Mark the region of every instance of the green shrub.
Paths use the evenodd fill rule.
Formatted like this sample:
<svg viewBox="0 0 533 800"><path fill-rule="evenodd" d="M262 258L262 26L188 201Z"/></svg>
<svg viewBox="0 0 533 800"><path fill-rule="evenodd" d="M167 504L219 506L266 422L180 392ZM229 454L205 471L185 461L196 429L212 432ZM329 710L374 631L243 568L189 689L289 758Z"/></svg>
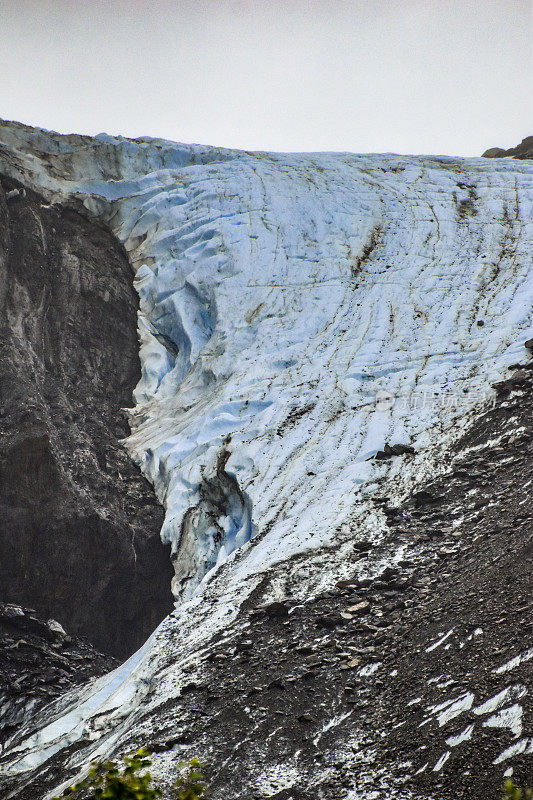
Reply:
<svg viewBox="0 0 533 800"><path fill-rule="evenodd" d="M200 770L200 762L195 757L189 762L180 762L179 766L182 771L182 775L177 780L174 785L177 791L176 800L199 800L207 796L207 787L203 780L203 776Z"/></svg>
<svg viewBox="0 0 533 800"><path fill-rule="evenodd" d="M529 789L523 790L515 786L509 778L505 783L503 789L503 795L502 800L533 800L533 789Z"/></svg>
<svg viewBox="0 0 533 800"><path fill-rule="evenodd" d="M109 761L93 764L86 778L68 788L63 794L62 798L56 797L51 800L64 800L64 798L87 798L87 800L156 800L162 796L161 790L156 786L152 786L152 777L147 768L151 764L148 751L140 749L134 755L121 757L122 765ZM200 770L200 762L194 758L189 762L182 762L178 765L182 773L175 783L175 800L201 800L206 797L207 788Z"/></svg>
<svg viewBox="0 0 533 800"><path fill-rule="evenodd" d="M161 792L156 788L151 788L152 776L148 771L144 771L150 764L147 751L141 749L131 756L125 756L121 759L123 766L119 766L116 762L110 761L93 764L86 778L68 788L63 794L63 798L78 797L86 797L98 800L155 800L161 796ZM53 798L53 800L61 800L61 798Z"/></svg>

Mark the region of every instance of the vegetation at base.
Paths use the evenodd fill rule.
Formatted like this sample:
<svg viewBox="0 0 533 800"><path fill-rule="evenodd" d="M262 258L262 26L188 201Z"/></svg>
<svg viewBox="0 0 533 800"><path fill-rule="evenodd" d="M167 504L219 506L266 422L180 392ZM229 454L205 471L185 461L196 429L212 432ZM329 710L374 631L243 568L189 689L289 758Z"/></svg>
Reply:
<svg viewBox="0 0 533 800"><path fill-rule="evenodd" d="M177 800L200 800L207 796L207 788L200 770L201 766L199 760L194 758L187 762L180 762L179 766L182 772L181 776L177 779L174 785L177 792L175 796Z"/></svg>
<svg viewBox="0 0 533 800"><path fill-rule="evenodd" d="M162 797L162 793L156 784L152 785L153 778L147 768L152 764L149 758L150 752L140 748L134 755L121 757L122 765L112 760L93 764L87 776L79 782L67 788L61 797L54 797L52 800L106 800L156 800ZM201 765L198 759L193 758L187 762L179 762L180 775L175 782L172 795L173 800L207 800L208 789L201 771ZM513 780L509 779L503 785L502 800L533 800L533 788L522 789L514 785Z"/></svg>
<svg viewBox="0 0 533 800"><path fill-rule="evenodd" d="M502 800L533 800L533 788L523 790L515 786L512 780L508 779L505 783L503 789L503 795Z"/></svg>
<svg viewBox="0 0 533 800"><path fill-rule="evenodd" d="M122 764L112 761L107 761L93 764L87 776L79 782L67 788L61 797L51 798L55 800L81 798L88 800L155 800L162 797L162 791L153 782L151 774L147 769L151 764L148 751L140 749L134 755L121 757ZM207 797L207 788L202 775L200 762L194 758L187 762L180 762L178 766L181 772L174 785L173 800L202 800Z"/></svg>

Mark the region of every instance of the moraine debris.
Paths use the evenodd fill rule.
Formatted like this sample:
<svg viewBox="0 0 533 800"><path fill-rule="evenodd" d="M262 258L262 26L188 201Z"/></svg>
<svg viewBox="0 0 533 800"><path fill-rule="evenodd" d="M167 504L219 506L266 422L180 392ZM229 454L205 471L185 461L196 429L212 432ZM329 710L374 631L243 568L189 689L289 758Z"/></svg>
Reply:
<svg viewBox="0 0 533 800"><path fill-rule="evenodd" d="M385 444L383 450L378 450L374 457L375 460L382 460L389 459L395 456L406 455L415 455L415 449L410 445L399 443L393 445Z"/></svg>

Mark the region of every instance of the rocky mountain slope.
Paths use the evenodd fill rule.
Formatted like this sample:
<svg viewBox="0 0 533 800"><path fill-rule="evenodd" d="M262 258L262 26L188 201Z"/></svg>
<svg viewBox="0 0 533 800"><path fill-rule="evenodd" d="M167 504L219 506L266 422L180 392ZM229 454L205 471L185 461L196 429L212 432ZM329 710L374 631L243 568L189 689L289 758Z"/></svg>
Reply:
<svg viewBox="0 0 533 800"><path fill-rule="evenodd" d="M117 666L116 660L98 653L87 641L69 636L57 621L40 619L33 610L10 604L0 604L0 746L42 707L75 686L87 683L91 678L105 674Z"/></svg>
<svg viewBox="0 0 533 800"><path fill-rule="evenodd" d="M522 140L522 142L517 146L506 150L502 148L496 147L490 148L483 153L483 157L490 158L495 158L512 157L523 160L529 159L533 159L533 136L529 136Z"/></svg>
<svg viewBox="0 0 533 800"><path fill-rule="evenodd" d="M5 122L0 128L0 147L6 176L54 204L74 203L109 227L128 254L140 300L138 324L142 370L126 446L166 508L161 538L171 545L177 608L125 664L32 715L7 741L2 760L5 797L34 799L59 788L93 759L147 744L155 750L154 773L168 787L184 754L206 759L214 797L300 799L497 797L503 775L513 772L518 782L530 781L533 746L530 691L531 512L529 500L532 385L528 341L532 332L533 169L527 161L320 154L254 154L152 140L57 135Z"/></svg>

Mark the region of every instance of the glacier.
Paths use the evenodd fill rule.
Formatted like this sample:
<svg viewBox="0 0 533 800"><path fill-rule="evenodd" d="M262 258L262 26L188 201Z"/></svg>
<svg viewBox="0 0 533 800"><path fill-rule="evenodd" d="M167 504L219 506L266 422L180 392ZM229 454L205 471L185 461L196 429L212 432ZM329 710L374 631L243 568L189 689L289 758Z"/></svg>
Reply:
<svg viewBox="0 0 533 800"><path fill-rule="evenodd" d="M427 476L445 470L445 449L467 428L479 407L493 396L492 384L524 355L524 341L533 334L533 169L525 162L427 156L251 153L154 139L66 136L6 123L0 125L0 144L13 178L40 191L52 202L78 202L107 222L128 253L140 302L138 321L142 378L136 389L126 447L156 491L166 513L161 537L172 545L176 607L137 655L93 686L60 700L41 727L36 721L12 740L9 771L16 775L33 769L82 738L91 744L69 757L75 766L113 750L141 718L141 709L178 695L211 637L221 636L265 575L273 576L272 600L290 583L300 601L346 577L352 543L363 539L384 545L387 552L368 567L374 574L403 557L406 545L386 539L386 524L370 499L384 483L392 500L401 498ZM374 461L375 453L398 442L412 446L415 454Z"/></svg>

